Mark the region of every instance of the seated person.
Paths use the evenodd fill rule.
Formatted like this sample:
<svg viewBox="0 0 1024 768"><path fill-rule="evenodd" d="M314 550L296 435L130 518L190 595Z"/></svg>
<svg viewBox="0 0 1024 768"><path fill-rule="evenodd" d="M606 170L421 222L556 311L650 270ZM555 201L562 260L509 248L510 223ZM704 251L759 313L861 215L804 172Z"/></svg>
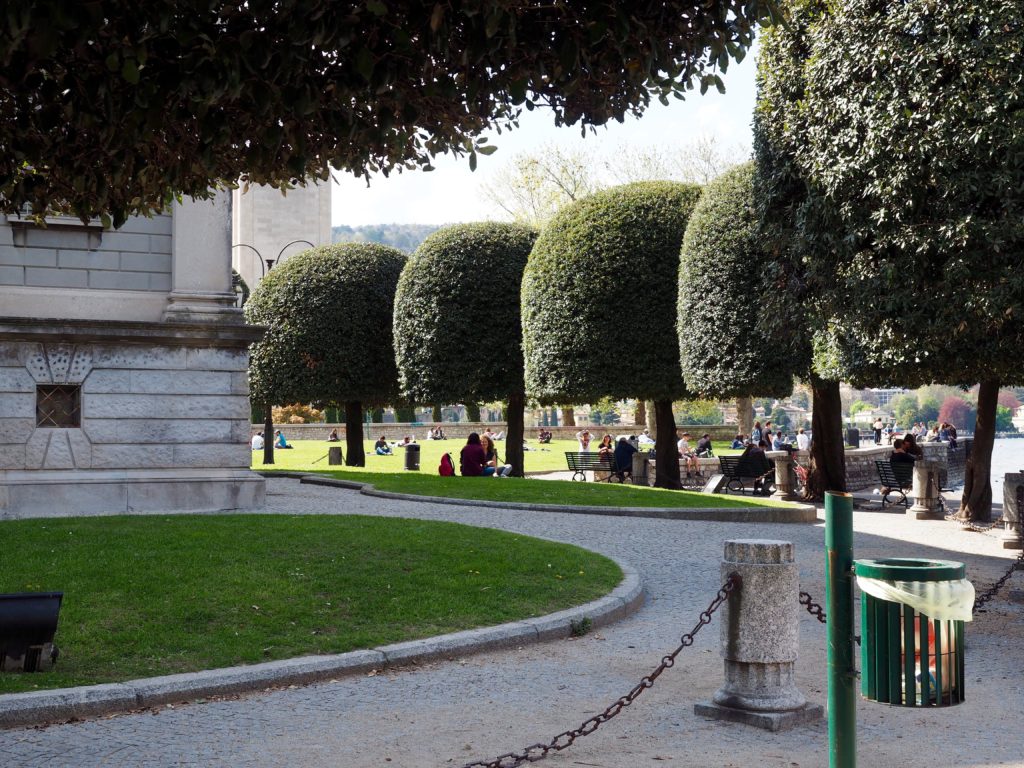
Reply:
<svg viewBox="0 0 1024 768"><path fill-rule="evenodd" d="M697 461L696 453L692 450L689 444L690 433L683 432L681 438L677 441L677 446L680 457L685 459L686 473L687 477L691 476L691 472L695 472L699 471L699 465Z"/></svg>
<svg viewBox="0 0 1024 768"><path fill-rule="evenodd" d="M902 438L897 438L892 442L893 450L889 457L890 465L908 464L913 465L918 459L918 455L906 452L905 442ZM881 495L885 496L892 490L886 486L882 486L880 490Z"/></svg>
<svg viewBox="0 0 1024 768"><path fill-rule="evenodd" d="M806 434L804 429L800 429L797 434L797 448L801 451L808 451L810 444L810 437Z"/></svg>
<svg viewBox="0 0 1024 768"><path fill-rule="evenodd" d="M337 429L332 429L332 430L327 439L328 442L340 442L339 434Z"/></svg>
<svg viewBox="0 0 1024 768"><path fill-rule="evenodd" d="M700 439L699 439L695 449L697 457L713 457L712 441L710 436L708 433L704 433Z"/></svg>
<svg viewBox="0 0 1024 768"><path fill-rule="evenodd" d="M775 433L772 440L772 450L778 451L782 450L786 450L791 446L785 441L785 437L781 431Z"/></svg>
<svg viewBox="0 0 1024 768"><path fill-rule="evenodd" d="M615 445L611 434L605 434L602 438L601 442L598 447L598 455L603 458L605 457L609 457L614 453Z"/></svg>
<svg viewBox="0 0 1024 768"><path fill-rule="evenodd" d="M496 477L508 477L512 469L512 465L502 463L493 440L485 435L481 437L481 446L484 452L485 460L484 475L492 475Z"/></svg>
<svg viewBox="0 0 1024 768"><path fill-rule="evenodd" d="M762 438L756 445L752 443L745 448L741 456L748 456L756 458L758 454L764 456L767 443ZM764 480L774 472L774 468L768 472L758 477L754 478L753 487L753 493L759 495L767 495Z"/></svg>
<svg viewBox="0 0 1024 768"><path fill-rule="evenodd" d="M433 436L432 434L434 440L442 440L447 439L441 427L439 426L433 430Z"/></svg>
<svg viewBox="0 0 1024 768"><path fill-rule="evenodd" d="M275 449L291 449L294 447L287 443L285 437L281 431L277 430L275 433Z"/></svg>
<svg viewBox="0 0 1024 768"><path fill-rule="evenodd" d="M550 444L553 434L548 430L541 428L538 434L538 442L542 444Z"/></svg>
<svg viewBox="0 0 1024 768"><path fill-rule="evenodd" d="M493 439L496 440L504 440L505 438L505 431L503 430L493 435Z"/></svg>
<svg viewBox="0 0 1024 768"><path fill-rule="evenodd" d="M734 439L731 445L731 449L743 449L746 444L744 438L742 434L737 434Z"/></svg>
<svg viewBox="0 0 1024 768"><path fill-rule="evenodd" d="M638 437L638 443L644 445L652 445L656 442L650 435L649 430L645 429Z"/></svg>
<svg viewBox="0 0 1024 768"><path fill-rule="evenodd" d="M637 452L637 448L631 444L625 436L621 436L616 445L614 451L614 462L616 470L622 480L626 474L631 475L632 465L632 457Z"/></svg>
<svg viewBox="0 0 1024 768"><path fill-rule="evenodd" d="M374 446L375 453L378 455L393 455L391 448L387 442L385 436L382 434Z"/></svg>
<svg viewBox="0 0 1024 768"><path fill-rule="evenodd" d="M466 445L460 451L460 472L463 477L477 477L485 475L486 462L486 456L478 433L473 432L469 434ZM491 472L486 474L493 474L493 466Z"/></svg>
<svg viewBox="0 0 1024 768"><path fill-rule="evenodd" d="M264 440L263 434L264 433L260 432L252 436L251 443L251 450L256 451L263 450L265 445Z"/></svg>

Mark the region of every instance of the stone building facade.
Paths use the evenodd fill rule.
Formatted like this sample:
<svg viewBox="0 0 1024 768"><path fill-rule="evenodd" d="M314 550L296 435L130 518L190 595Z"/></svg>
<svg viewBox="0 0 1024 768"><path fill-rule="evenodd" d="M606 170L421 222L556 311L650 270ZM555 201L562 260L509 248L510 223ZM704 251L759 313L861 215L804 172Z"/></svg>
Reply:
<svg viewBox="0 0 1024 768"><path fill-rule="evenodd" d="M262 331L244 324L231 283L230 244L230 195L224 192L211 201L186 201L162 216L132 218L116 231L64 217L49 217L45 227L20 219L0 216L0 517L114 512L240 509L263 506L264 481L249 470L248 346Z"/></svg>

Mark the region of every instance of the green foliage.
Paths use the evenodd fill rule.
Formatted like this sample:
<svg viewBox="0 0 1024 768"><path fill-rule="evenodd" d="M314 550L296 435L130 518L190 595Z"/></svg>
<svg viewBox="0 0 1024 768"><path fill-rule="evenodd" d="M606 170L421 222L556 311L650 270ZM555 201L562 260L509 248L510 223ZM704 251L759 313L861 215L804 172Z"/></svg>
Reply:
<svg viewBox="0 0 1024 768"><path fill-rule="evenodd" d="M950 395L942 404L939 410L938 421L950 423L961 429L972 429L976 418L975 409L973 405L962 398Z"/></svg>
<svg viewBox="0 0 1024 768"><path fill-rule="evenodd" d="M342 225L332 227L332 242L336 243L345 242L370 242L389 246L410 253L416 250L425 238L440 228L440 225L410 224L376 224L353 227Z"/></svg>
<svg viewBox="0 0 1024 768"><path fill-rule="evenodd" d="M317 248L298 254L275 268L262 280L245 308L247 321L269 328L263 340L253 345L250 352L250 387L254 398L278 402L321 402L339 404L348 401L383 403L393 400L397 393L397 377L391 333L391 320L395 289L407 257L399 251L379 245L349 244Z"/></svg>
<svg viewBox="0 0 1024 768"><path fill-rule="evenodd" d="M849 0L811 27L803 109L805 118L800 166L809 184L828 197L837 216L831 228L815 230L819 240L833 247L819 268L833 276L822 297L833 305L857 309L831 316L850 382L898 382L909 385L939 381L967 385L979 381L1020 381L1019 340L1024 334L1024 270L1020 269L1024 238L1024 93L1019 84L1024 41L1020 0L916 0L886 4L871 0Z"/></svg>
<svg viewBox="0 0 1024 768"><path fill-rule="evenodd" d="M1016 432L1018 428L1012 423L1013 411L1005 406L997 405L996 411L995 428L997 432Z"/></svg>
<svg viewBox="0 0 1024 768"><path fill-rule="evenodd" d="M691 425L718 425L723 423L722 412L717 402L705 400L689 400L674 404L673 410L676 416L677 423Z"/></svg>
<svg viewBox="0 0 1024 768"><path fill-rule="evenodd" d="M326 180L332 167L361 174L407 167L430 167L432 157L448 152L468 156L470 167L495 149L477 136L489 128L513 128L522 109L550 106L556 125L596 125L642 113L653 98L682 97L693 85L723 87L718 73L752 44L754 26L771 5L765 0L723 0L667 6L659 0L608 3L562 0L540 4L516 0L462 0L457 3L427 3L411 0L310 4L293 0L270 3L208 1L70 3L60 0L13 4L0 18L1 103L0 209L13 215L29 204L37 214L62 204L81 216L110 213L115 220L167 206L175 192L206 197L209 185L243 180L284 186L311 176Z"/></svg>
<svg viewBox="0 0 1024 768"><path fill-rule="evenodd" d="M527 390L542 403L591 402L607 396L617 399L674 400L686 396L680 368L675 329L679 251L688 218L701 193L698 186L669 182L640 182L599 192L562 209L539 236L524 273L522 297L523 337Z"/></svg>
<svg viewBox="0 0 1024 768"><path fill-rule="evenodd" d="M523 391L523 368L519 298L523 271L536 236L532 229L505 222L451 225L430 235L407 263L398 284L394 322L395 348L402 394L418 402L461 402L468 398L480 401L507 398L510 393Z"/></svg>
<svg viewBox="0 0 1024 768"><path fill-rule="evenodd" d="M683 378L689 391L716 398L759 395L786 397L793 391L793 376L805 359L790 352L793 328L784 333L782 327L766 330L760 321L766 254L761 244L754 198L754 165L748 163L730 170L706 187L690 218L683 243L678 282L678 335Z"/></svg>
<svg viewBox="0 0 1024 768"><path fill-rule="evenodd" d="M863 411L868 411L872 410L874 406L871 404L862 400L859 400L852 403L849 409L849 412L851 416Z"/></svg>
<svg viewBox="0 0 1024 768"><path fill-rule="evenodd" d="M777 407L772 411L770 419L776 427L787 428L790 426L790 419L788 414L782 407Z"/></svg>

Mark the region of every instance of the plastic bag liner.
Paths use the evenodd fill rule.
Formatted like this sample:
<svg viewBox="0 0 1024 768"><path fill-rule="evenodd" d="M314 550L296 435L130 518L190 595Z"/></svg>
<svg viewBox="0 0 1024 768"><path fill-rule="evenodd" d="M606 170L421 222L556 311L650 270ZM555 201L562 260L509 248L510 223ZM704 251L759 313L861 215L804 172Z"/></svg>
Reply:
<svg viewBox="0 0 1024 768"><path fill-rule="evenodd" d="M858 588L877 599L909 605L917 612L936 620L955 620L968 622L972 621L972 613L975 597L975 589L967 579L940 581L888 581L857 576Z"/></svg>

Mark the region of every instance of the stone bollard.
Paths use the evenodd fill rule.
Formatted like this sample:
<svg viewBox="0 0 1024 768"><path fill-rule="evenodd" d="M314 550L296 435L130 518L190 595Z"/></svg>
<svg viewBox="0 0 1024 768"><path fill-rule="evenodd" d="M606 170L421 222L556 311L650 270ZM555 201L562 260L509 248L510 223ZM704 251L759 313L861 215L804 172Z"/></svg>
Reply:
<svg viewBox="0 0 1024 768"><path fill-rule="evenodd" d="M943 519L943 513L938 504L940 484L940 463L932 460L920 460L914 463L913 474L913 485L911 493L914 497L914 504L907 510L906 514L920 520L927 519Z"/></svg>
<svg viewBox="0 0 1024 768"><path fill-rule="evenodd" d="M723 582L732 571L738 573L742 581L740 588L732 593L724 606L721 621L721 654L724 659L725 683L714 695L712 703L694 705L696 714L708 717L753 725L772 731L778 731L821 718L824 711L820 705L809 704L795 684L794 666L798 655L799 625L799 570L794 560L794 545L789 542L765 540L730 540L725 542L725 551L721 569Z"/></svg>
<svg viewBox="0 0 1024 768"><path fill-rule="evenodd" d="M771 457L775 466L775 490L771 498L784 501L794 501L798 500L794 490L796 483L794 464L794 459L791 453L786 452L781 455Z"/></svg>
<svg viewBox="0 0 1024 768"><path fill-rule="evenodd" d="M1004 530L1001 538L1003 549L1024 549L1024 536L1022 536L1022 510L1024 510L1024 473L1005 473L1004 478L1004 499L1002 516L1004 521Z"/></svg>
<svg viewBox="0 0 1024 768"><path fill-rule="evenodd" d="M329 447L328 456L328 465L341 465L343 460L341 447L333 446Z"/></svg>
<svg viewBox="0 0 1024 768"><path fill-rule="evenodd" d="M649 485L648 474L648 459L647 452L639 450L632 455L631 480L632 484L645 486Z"/></svg>

